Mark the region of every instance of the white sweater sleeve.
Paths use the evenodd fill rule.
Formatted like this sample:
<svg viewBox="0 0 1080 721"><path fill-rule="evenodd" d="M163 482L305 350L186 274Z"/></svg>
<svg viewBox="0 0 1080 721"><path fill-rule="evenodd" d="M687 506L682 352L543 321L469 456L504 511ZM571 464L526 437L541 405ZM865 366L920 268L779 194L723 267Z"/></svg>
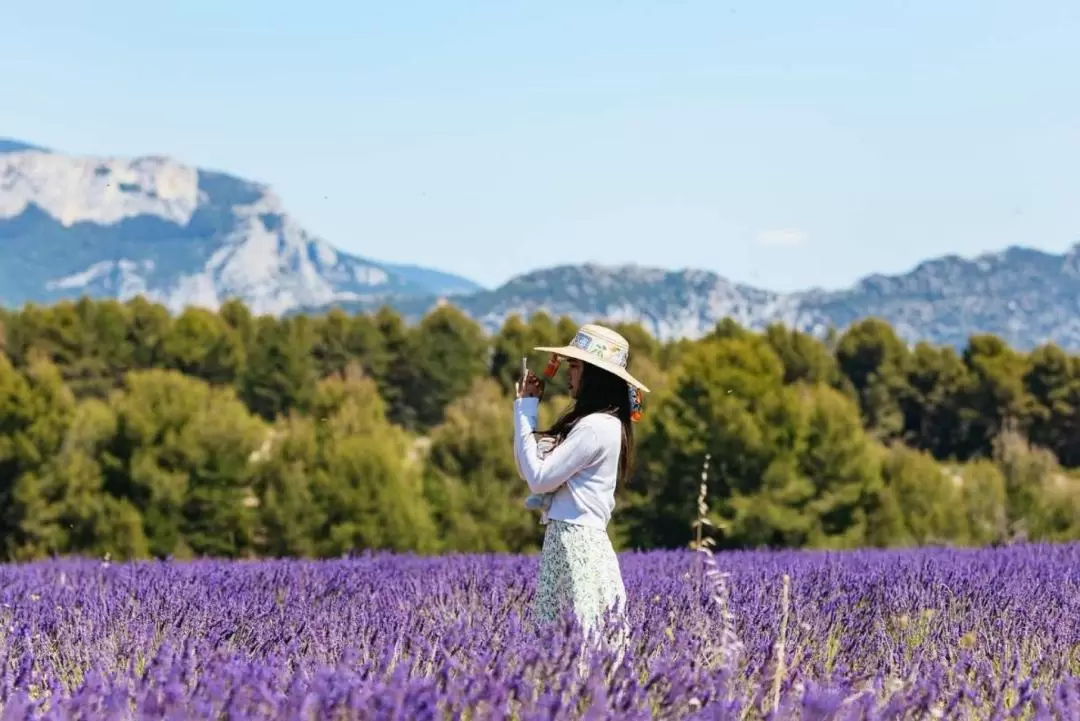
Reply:
<svg viewBox="0 0 1080 721"><path fill-rule="evenodd" d="M521 464L519 448L521 444L518 437L518 434L515 429L514 454L514 460L516 469L521 480L526 480Z"/></svg>
<svg viewBox="0 0 1080 721"><path fill-rule="evenodd" d="M539 402L537 398L521 398L514 401L515 453L517 465L532 493L546 493L556 490L577 472L595 462L603 449L593 428L582 418L563 441L541 460L539 456L534 433Z"/></svg>

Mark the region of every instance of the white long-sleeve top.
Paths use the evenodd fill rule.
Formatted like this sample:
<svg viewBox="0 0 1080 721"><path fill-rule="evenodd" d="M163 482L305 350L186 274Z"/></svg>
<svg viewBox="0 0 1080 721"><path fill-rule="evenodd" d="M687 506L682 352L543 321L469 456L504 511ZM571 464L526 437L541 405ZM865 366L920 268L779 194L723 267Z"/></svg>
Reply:
<svg viewBox="0 0 1080 721"><path fill-rule="evenodd" d="M519 471L533 493L555 493L551 505L546 514L547 518L606 530L613 511L622 433L620 421L610 414L596 413L581 418L564 440L541 457L535 437L539 400L535 398L521 398L514 401L515 458Z"/></svg>

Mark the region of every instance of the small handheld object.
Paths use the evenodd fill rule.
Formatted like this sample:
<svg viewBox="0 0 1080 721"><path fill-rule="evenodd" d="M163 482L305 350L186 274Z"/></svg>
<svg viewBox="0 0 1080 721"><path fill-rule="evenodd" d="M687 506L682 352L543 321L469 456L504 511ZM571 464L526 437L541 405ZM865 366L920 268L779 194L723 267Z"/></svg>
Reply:
<svg viewBox="0 0 1080 721"><path fill-rule="evenodd" d="M528 373L527 357L523 355L521 362L521 378L523 384L529 374Z"/></svg>
<svg viewBox="0 0 1080 721"><path fill-rule="evenodd" d="M549 379L553 378L557 372L560 364L560 360L557 354L552 354L547 365L544 370L543 375Z"/></svg>

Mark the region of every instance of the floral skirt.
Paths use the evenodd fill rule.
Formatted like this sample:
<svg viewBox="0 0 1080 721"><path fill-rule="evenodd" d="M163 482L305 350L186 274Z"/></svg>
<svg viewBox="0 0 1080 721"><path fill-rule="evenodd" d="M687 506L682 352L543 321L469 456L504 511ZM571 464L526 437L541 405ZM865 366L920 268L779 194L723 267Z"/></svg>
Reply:
<svg viewBox="0 0 1080 721"><path fill-rule="evenodd" d="M617 557L606 531L550 519L547 523L540 564L540 569L533 604L533 614L540 622L552 622L572 610L586 631L595 626L609 609L619 616L625 609L626 593Z"/></svg>

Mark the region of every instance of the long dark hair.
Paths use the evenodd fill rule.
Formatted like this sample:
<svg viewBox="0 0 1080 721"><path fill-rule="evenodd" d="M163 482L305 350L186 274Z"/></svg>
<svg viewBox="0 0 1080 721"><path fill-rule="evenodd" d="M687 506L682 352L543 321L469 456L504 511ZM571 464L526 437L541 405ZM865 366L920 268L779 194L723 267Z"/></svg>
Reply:
<svg viewBox="0 0 1080 721"><path fill-rule="evenodd" d="M630 390L626 381L603 369L589 363L582 363L582 370L577 397L571 407L558 418L548 430L538 433L552 438L559 444L567 436L580 419L594 413L605 413L615 416L622 426L622 439L618 467L619 482L623 483L632 471L634 452L634 437L631 418Z"/></svg>

